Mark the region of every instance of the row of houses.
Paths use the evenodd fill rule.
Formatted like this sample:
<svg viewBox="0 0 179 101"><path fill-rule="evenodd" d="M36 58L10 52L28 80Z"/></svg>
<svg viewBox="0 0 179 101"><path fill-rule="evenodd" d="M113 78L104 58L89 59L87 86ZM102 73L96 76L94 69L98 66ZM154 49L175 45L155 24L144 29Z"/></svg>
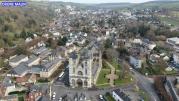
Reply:
<svg viewBox="0 0 179 101"><path fill-rule="evenodd" d="M173 37L171 38L167 38L166 43L167 43L172 46L172 47L174 51L172 55L173 59L173 61L172 61L174 66L177 67L179 67L179 38L177 37Z"/></svg>

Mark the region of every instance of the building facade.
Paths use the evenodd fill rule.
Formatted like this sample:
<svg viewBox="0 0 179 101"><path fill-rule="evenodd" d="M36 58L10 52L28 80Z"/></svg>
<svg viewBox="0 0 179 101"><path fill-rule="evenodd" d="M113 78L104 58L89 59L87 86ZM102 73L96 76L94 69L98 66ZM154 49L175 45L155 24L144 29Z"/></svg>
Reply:
<svg viewBox="0 0 179 101"><path fill-rule="evenodd" d="M97 47L93 46L94 47L89 47L84 49L78 53L72 52L69 59L69 79L70 85L72 88L79 87L83 87L88 88L93 86L93 84L95 84L99 73L101 69L102 65L101 53L99 49Z"/></svg>

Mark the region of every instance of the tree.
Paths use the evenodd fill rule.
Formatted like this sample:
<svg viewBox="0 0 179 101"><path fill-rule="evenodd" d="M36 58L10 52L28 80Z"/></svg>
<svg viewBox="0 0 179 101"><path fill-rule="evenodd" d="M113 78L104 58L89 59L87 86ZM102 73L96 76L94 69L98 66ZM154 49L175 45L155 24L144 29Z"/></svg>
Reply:
<svg viewBox="0 0 179 101"><path fill-rule="evenodd" d="M118 56L118 52L114 49L107 49L105 52L105 56L108 60L112 60L113 59L117 60Z"/></svg>
<svg viewBox="0 0 179 101"><path fill-rule="evenodd" d="M28 55L29 53L26 48L26 46L22 45L21 46L17 46L15 52L15 53L19 55L23 54Z"/></svg>
<svg viewBox="0 0 179 101"><path fill-rule="evenodd" d="M26 30L23 28L22 32L20 33L20 37L25 39L26 37Z"/></svg>
<svg viewBox="0 0 179 101"><path fill-rule="evenodd" d="M0 39L0 48L2 48L6 45L5 44L4 40Z"/></svg>
<svg viewBox="0 0 179 101"><path fill-rule="evenodd" d="M118 48L117 51L118 52L120 57L124 57L129 54L129 53L126 48L122 47L124 48Z"/></svg>
<svg viewBox="0 0 179 101"><path fill-rule="evenodd" d="M167 92L165 88L165 86L166 78L164 77L155 77L154 80L154 86L156 90L158 95L159 95L161 101L173 101L172 98Z"/></svg>
<svg viewBox="0 0 179 101"><path fill-rule="evenodd" d="M55 48L57 47L57 42L51 38L50 37L47 41L47 46L48 46L54 49Z"/></svg>
<svg viewBox="0 0 179 101"><path fill-rule="evenodd" d="M62 37L64 38L59 38L58 43L59 46L63 46L66 45L67 40L68 41L67 37Z"/></svg>
<svg viewBox="0 0 179 101"><path fill-rule="evenodd" d="M112 40L111 39L107 39L105 42L105 48L107 49L108 48L112 48Z"/></svg>
<svg viewBox="0 0 179 101"><path fill-rule="evenodd" d="M122 79L124 79L126 75L129 71L130 65L129 67L129 63L128 65L127 62L123 60L122 63L122 69L120 77Z"/></svg>
<svg viewBox="0 0 179 101"><path fill-rule="evenodd" d="M0 68L1 68L5 65L4 60L5 59L0 58Z"/></svg>

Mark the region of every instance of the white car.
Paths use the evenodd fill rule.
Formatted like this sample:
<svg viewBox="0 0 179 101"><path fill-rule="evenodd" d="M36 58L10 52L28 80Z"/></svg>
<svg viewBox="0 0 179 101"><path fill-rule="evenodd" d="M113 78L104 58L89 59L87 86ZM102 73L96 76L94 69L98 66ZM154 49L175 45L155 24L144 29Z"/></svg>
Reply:
<svg viewBox="0 0 179 101"><path fill-rule="evenodd" d="M62 97L60 97L58 101L62 101Z"/></svg>
<svg viewBox="0 0 179 101"><path fill-rule="evenodd" d="M56 95L53 94L52 97L54 98Z"/></svg>
<svg viewBox="0 0 179 101"><path fill-rule="evenodd" d="M100 99L103 99L103 95L99 95Z"/></svg>
<svg viewBox="0 0 179 101"><path fill-rule="evenodd" d="M52 97L52 100L55 100L55 97Z"/></svg>

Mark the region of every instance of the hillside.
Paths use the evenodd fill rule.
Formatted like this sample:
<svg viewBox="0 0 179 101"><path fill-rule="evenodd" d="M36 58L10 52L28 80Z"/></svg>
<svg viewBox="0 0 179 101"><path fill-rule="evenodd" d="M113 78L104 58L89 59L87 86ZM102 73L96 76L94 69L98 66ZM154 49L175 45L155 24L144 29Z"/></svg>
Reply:
<svg viewBox="0 0 179 101"><path fill-rule="evenodd" d="M160 0L158 1L154 1L143 3L138 4L134 4L130 7L138 9L149 8L162 8L174 10L179 10L179 6L177 5L179 5L179 1L175 1L171 0L170 1L168 0L162 1L164 0Z"/></svg>
<svg viewBox="0 0 179 101"><path fill-rule="evenodd" d="M48 7L47 5L41 6L37 5L43 3L37 3L39 2L34 3L29 1L28 6L22 7L0 7L0 27L0 47L8 46L12 46L13 45L13 41L17 41L18 40L17 36L18 38L22 32L39 32L41 28L40 25L41 25L48 22L53 16L53 12L50 12Z"/></svg>

